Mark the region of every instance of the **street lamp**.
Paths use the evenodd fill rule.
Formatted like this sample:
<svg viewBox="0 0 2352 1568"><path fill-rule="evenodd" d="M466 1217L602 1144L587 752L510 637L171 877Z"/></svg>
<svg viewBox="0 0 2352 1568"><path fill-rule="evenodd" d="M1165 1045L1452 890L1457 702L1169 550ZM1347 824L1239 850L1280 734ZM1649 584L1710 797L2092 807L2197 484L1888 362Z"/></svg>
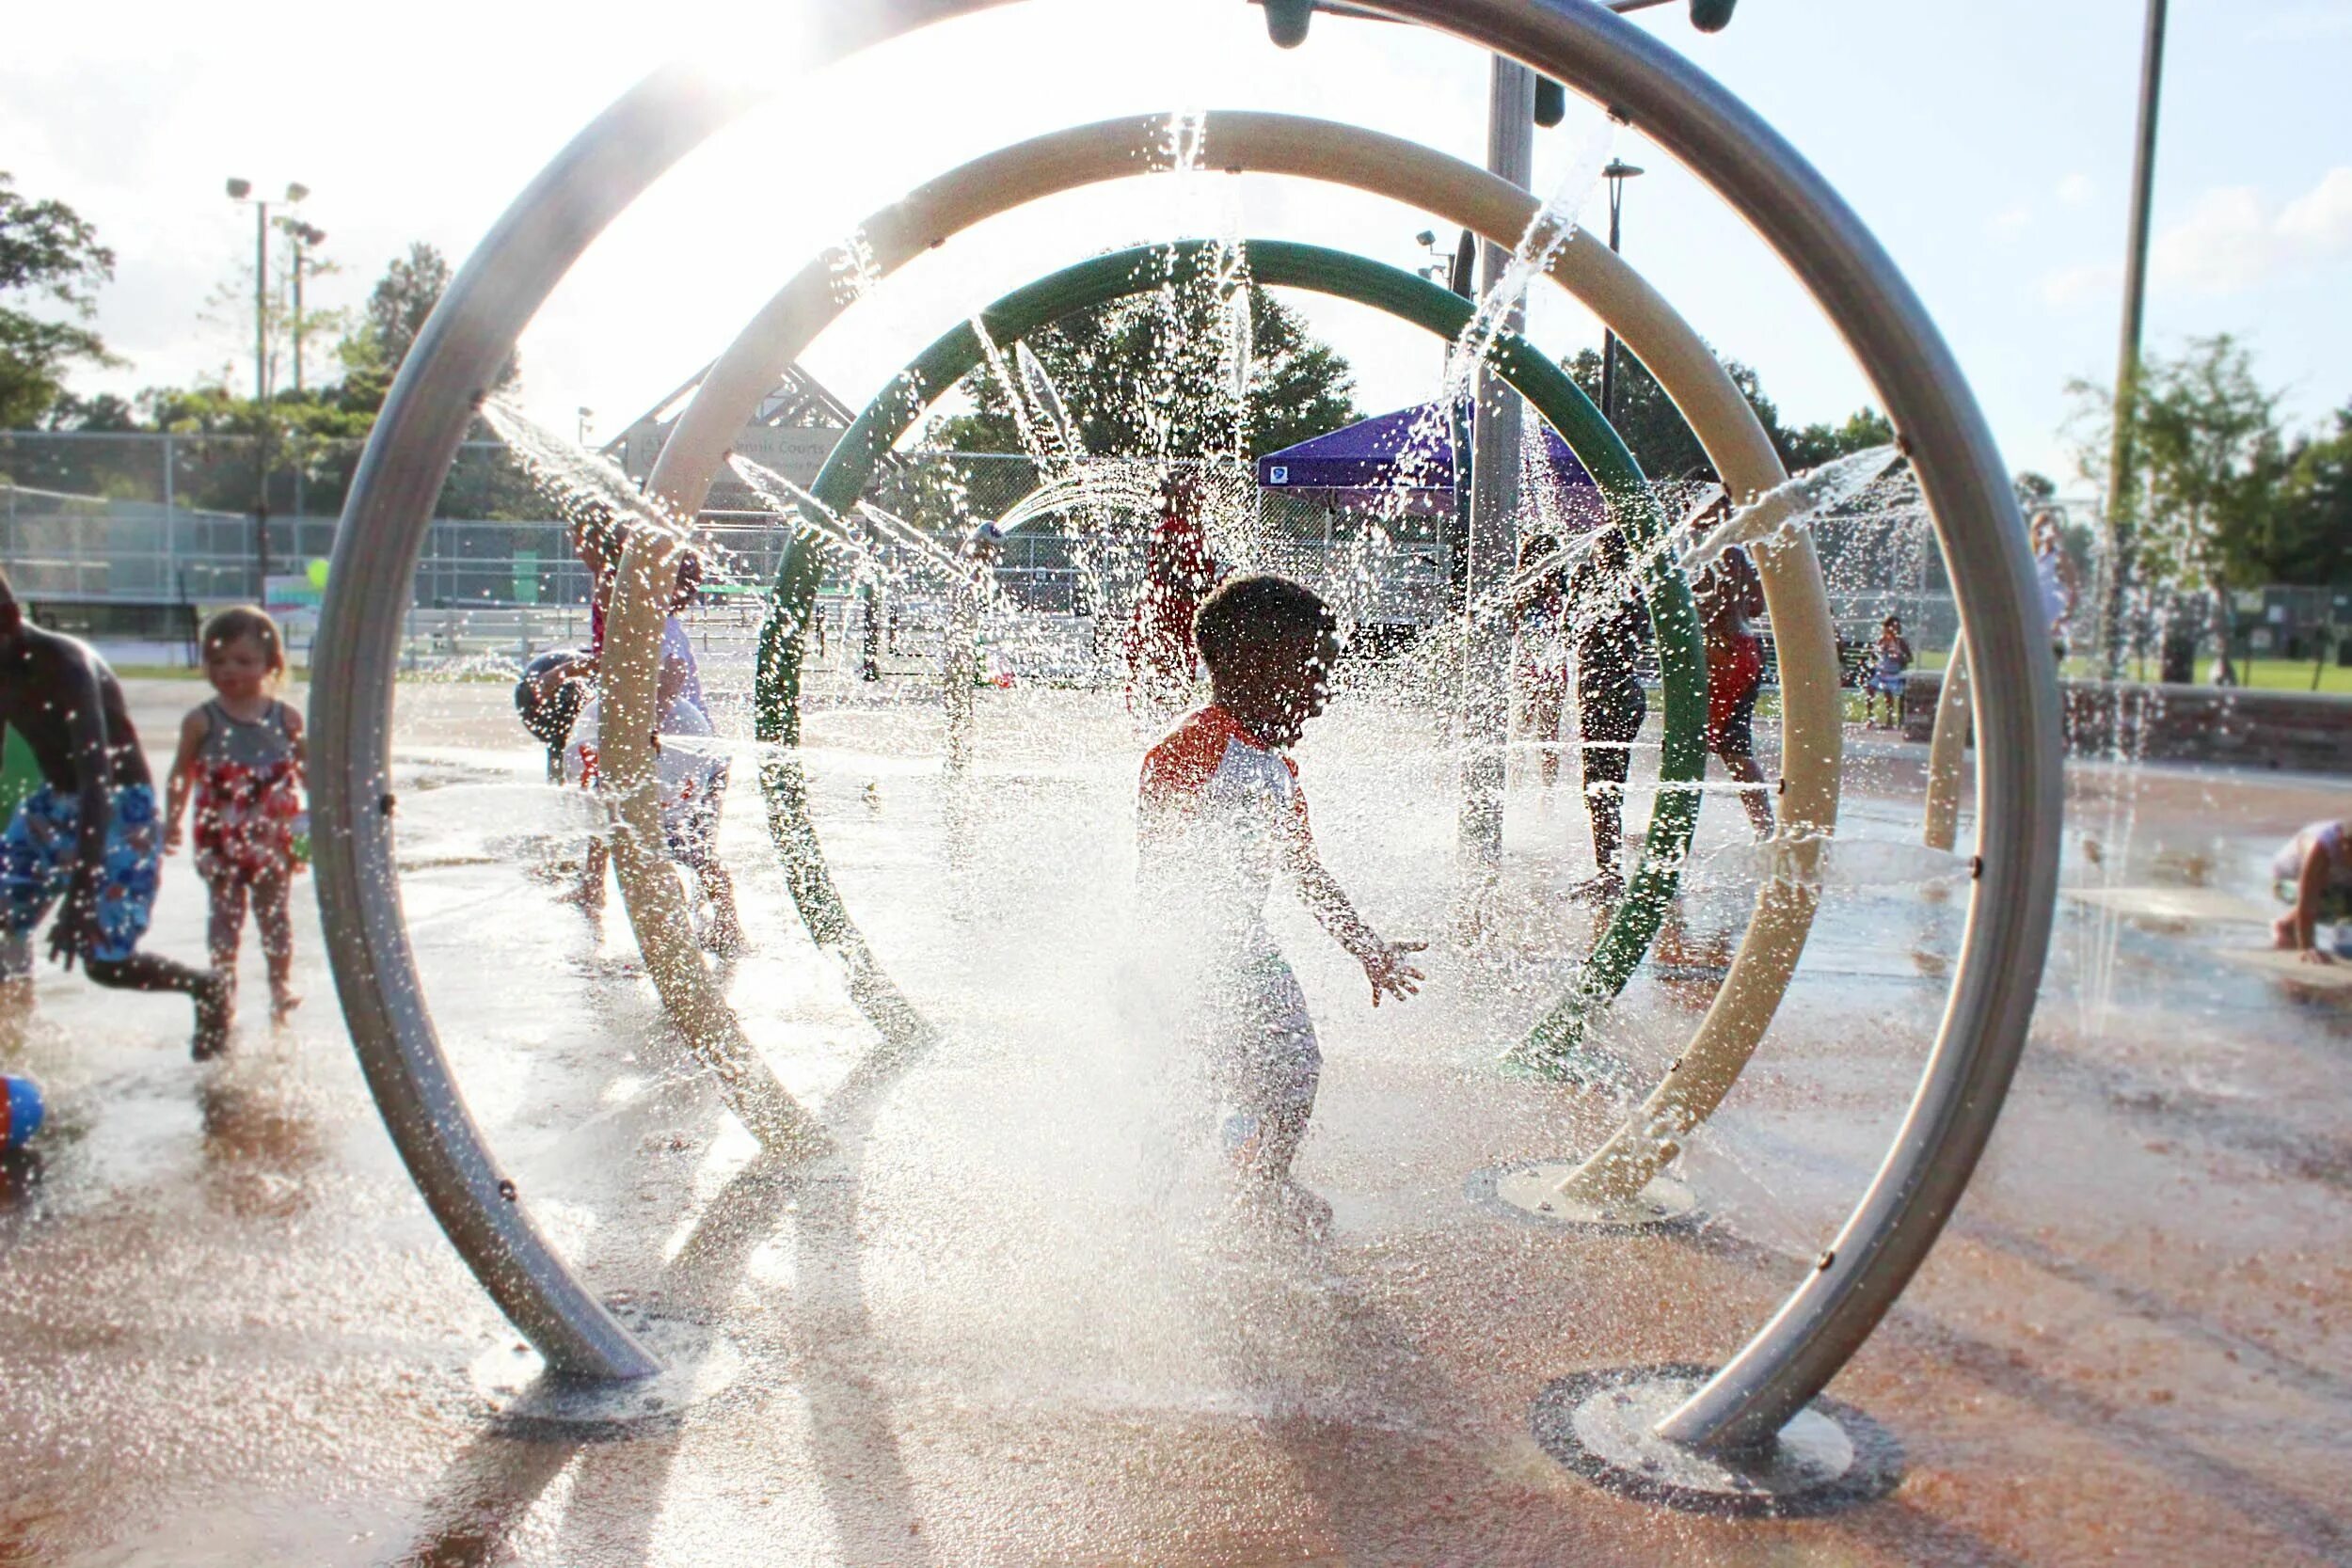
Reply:
<svg viewBox="0 0 2352 1568"><path fill-rule="evenodd" d="M226 181L227 194L233 202L252 204L256 210L255 369L255 411L264 436L257 454L257 482L255 514L255 554L257 572L257 600L265 597L270 561L267 488L270 455L265 435L271 428L266 415L269 397L267 237L270 225L269 199L252 199L252 183L245 179L231 177ZM285 188L283 204L297 205L310 194L309 187L291 182Z"/></svg>
<svg viewBox="0 0 2352 1568"><path fill-rule="evenodd" d="M1613 253L1619 251L1621 232L1621 211L1625 181L1643 175L1645 170L1613 158L1602 172L1609 184L1609 245ZM1604 419L1613 420L1615 382L1614 362L1617 344L1613 332L1605 330L1603 354L1600 407Z"/></svg>
<svg viewBox="0 0 2352 1568"><path fill-rule="evenodd" d="M589 445L590 430L595 415L593 409L585 405L577 407L577 444L584 448Z"/></svg>
<svg viewBox="0 0 2352 1568"><path fill-rule="evenodd" d="M1438 246L1436 233L1424 230L1415 236L1417 242L1433 259L1431 263L1417 269L1418 276L1439 283L1465 298L1470 297L1471 270L1474 261L1474 239L1466 230L1458 248L1450 252Z"/></svg>
<svg viewBox="0 0 2352 1568"><path fill-rule="evenodd" d="M304 391L303 341L305 327L304 281L306 274L318 270L310 261L309 252L324 243L326 237L325 231L298 218L279 216L273 222L289 239L293 246L291 333L293 390L298 396Z"/></svg>

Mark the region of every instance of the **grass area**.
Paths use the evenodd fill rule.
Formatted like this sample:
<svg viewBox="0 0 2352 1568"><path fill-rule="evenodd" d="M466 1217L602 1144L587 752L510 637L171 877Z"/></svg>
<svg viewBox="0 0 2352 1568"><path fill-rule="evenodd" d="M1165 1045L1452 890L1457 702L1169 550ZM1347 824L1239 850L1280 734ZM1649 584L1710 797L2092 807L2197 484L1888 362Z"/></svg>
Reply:
<svg viewBox="0 0 2352 1568"><path fill-rule="evenodd" d="M2313 691L2314 662L2308 660L2288 660L2276 657L2259 657L2237 660L2241 685L2250 689L2303 692ZM2331 662L2319 669L2318 692L2352 696L2352 668ZM2079 656L2067 658L2061 665L2061 676L2074 679L2096 679L2098 673L2094 660ZM1924 671L1941 671L1948 661L1948 650L1921 650L1915 667ZM2199 661L2200 673L2210 673L2210 657ZM2135 679L2142 678L2143 671L2136 665L2128 672ZM2153 675L2153 666L2148 666L2143 674Z"/></svg>

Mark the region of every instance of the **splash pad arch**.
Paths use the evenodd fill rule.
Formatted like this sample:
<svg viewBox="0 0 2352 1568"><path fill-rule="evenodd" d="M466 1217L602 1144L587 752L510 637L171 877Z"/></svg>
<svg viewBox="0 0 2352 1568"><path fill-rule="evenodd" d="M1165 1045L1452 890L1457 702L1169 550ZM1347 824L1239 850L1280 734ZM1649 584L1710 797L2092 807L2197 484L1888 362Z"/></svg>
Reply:
<svg viewBox="0 0 2352 1568"><path fill-rule="evenodd" d="M1979 678L1981 851L1974 896L1944 1023L1897 1142L1840 1234L1782 1309L1721 1370L1635 1374L1651 1397L1637 1420L1586 1430L1581 1405L1572 1424L1593 1453L1670 1453L1748 1496L1810 1443L1814 1399L1874 1328L1931 1247L1987 1141L2023 1044L2046 945L2055 887L2059 792L2057 697L2049 650L2037 632L2031 560L1995 450L1947 350L1891 263L1832 190L1759 119L1679 57L1588 0L1378 0L1368 8L1428 25L1517 59L1618 112L1713 186L1788 263L1845 337L1902 436L1939 530ZM446 294L396 382L348 499L321 634L313 749L320 895L339 990L372 1094L436 1217L500 1306L565 1379L630 1381L655 1375L662 1363L569 1273L501 1174L449 1075L403 926L390 853L389 723L401 624L400 595L381 589L405 580L475 398L572 260L644 186L742 106L667 71L628 93L556 159L501 221ZM1000 0L882 0L862 8L815 8L825 60L932 20L976 11ZM1669 1119L1640 1133L1655 1148L1677 1135ZM1819 1466L1797 1465L1793 1484L1820 1492Z"/></svg>

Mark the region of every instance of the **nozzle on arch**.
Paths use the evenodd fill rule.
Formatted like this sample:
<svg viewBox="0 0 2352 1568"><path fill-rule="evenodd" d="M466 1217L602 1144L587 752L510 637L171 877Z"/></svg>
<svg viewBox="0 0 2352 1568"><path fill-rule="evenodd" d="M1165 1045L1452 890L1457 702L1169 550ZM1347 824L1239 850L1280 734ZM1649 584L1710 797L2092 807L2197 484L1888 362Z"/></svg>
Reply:
<svg viewBox="0 0 2352 1568"><path fill-rule="evenodd" d="M1564 121L1566 112L1566 95L1564 84L1547 77L1539 77L1536 84L1534 115L1534 124L1544 128L1557 127Z"/></svg>
<svg viewBox="0 0 2352 1568"><path fill-rule="evenodd" d="M1692 24L1700 31L1711 33L1723 30L1731 20L1737 0L1691 0L1691 13Z"/></svg>
<svg viewBox="0 0 2352 1568"><path fill-rule="evenodd" d="M1270 37L1277 46L1287 49L1295 48L1305 41L1314 8L1314 0L1263 0Z"/></svg>

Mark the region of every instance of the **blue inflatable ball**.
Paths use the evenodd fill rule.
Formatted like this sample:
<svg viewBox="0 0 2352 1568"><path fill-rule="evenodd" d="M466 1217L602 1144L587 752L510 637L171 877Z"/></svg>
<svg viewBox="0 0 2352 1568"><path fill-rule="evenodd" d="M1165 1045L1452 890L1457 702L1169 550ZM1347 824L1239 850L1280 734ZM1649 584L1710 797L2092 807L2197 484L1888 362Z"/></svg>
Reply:
<svg viewBox="0 0 2352 1568"><path fill-rule="evenodd" d="M11 1076L0 1076L0 1154L23 1148L38 1132L44 1118L44 1103L38 1085L32 1079Z"/></svg>

